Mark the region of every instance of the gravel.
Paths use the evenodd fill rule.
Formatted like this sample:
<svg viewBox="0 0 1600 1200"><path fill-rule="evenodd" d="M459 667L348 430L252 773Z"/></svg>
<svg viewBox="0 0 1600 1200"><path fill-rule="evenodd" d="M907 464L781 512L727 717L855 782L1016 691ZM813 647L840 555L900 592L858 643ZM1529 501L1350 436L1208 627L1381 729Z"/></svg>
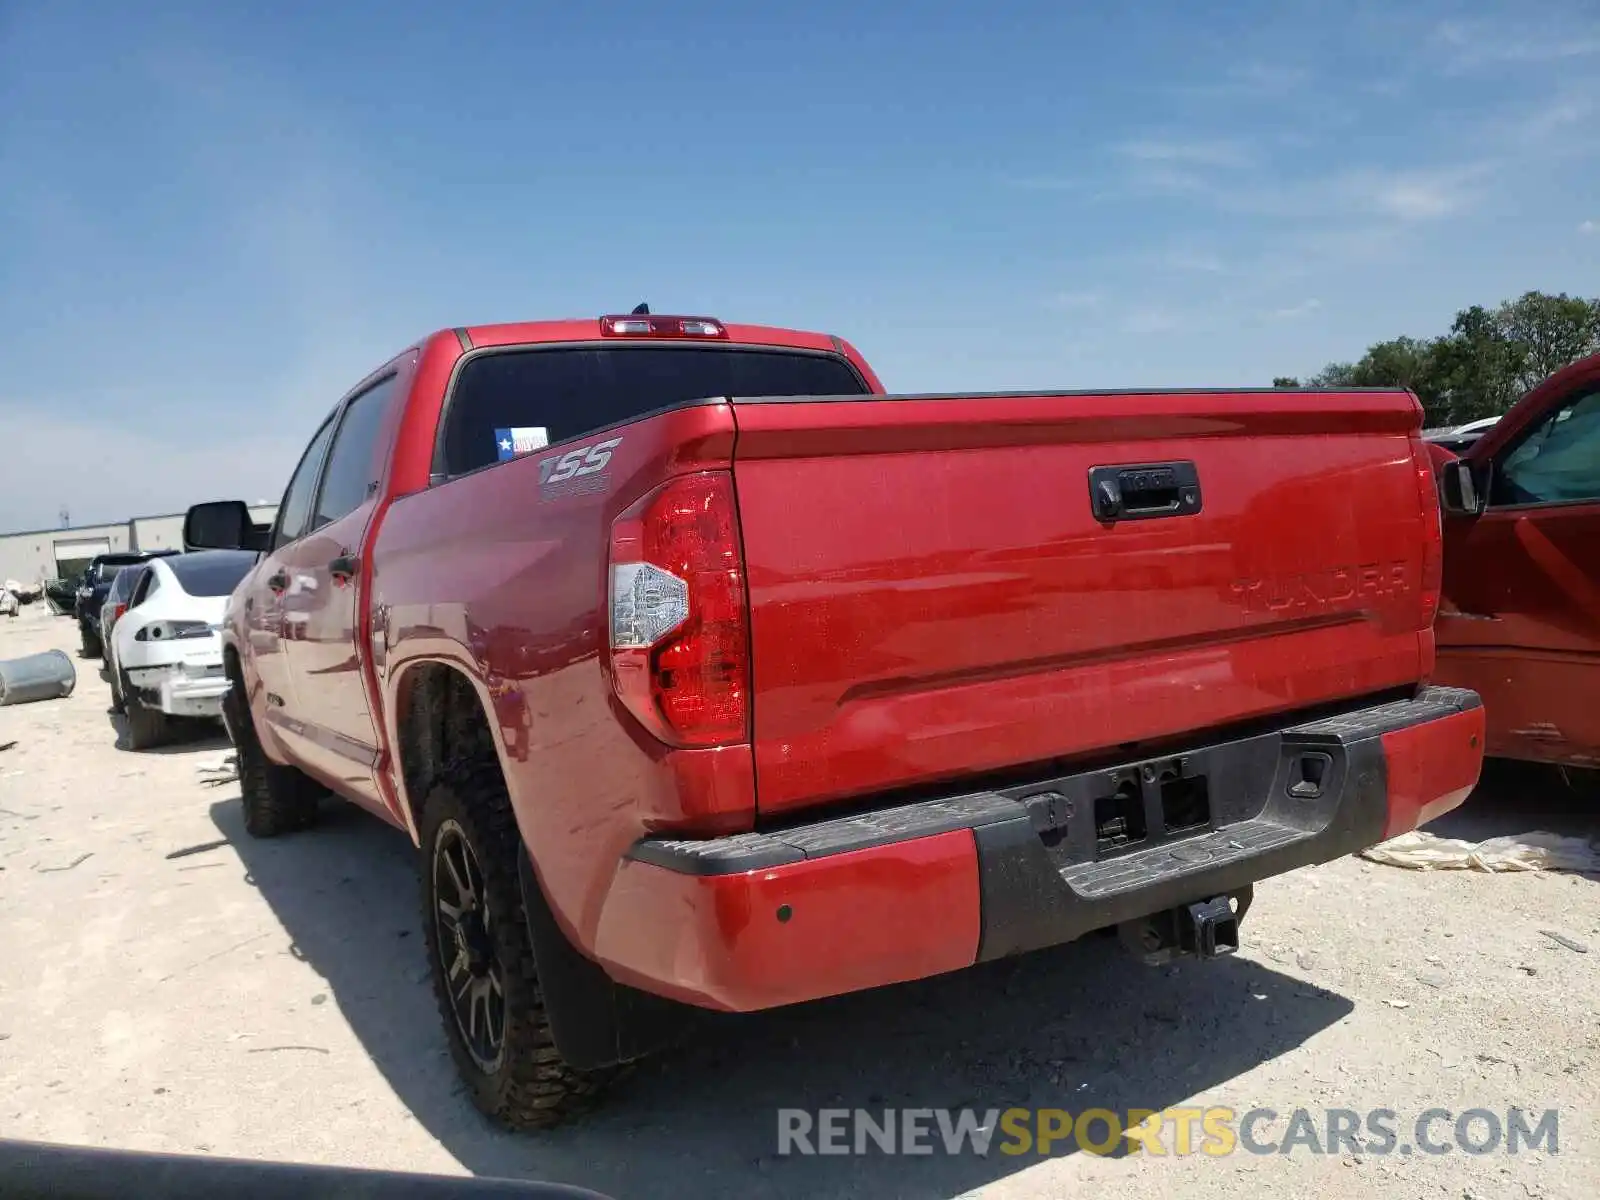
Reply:
<svg viewBox="0 0 1600 1200"><path fill-rule="evenodd" d="M1574 875L1410 871L1349 859L1259 886L1235 958L1145 969L1105 938L928 981L774 1013L713 1020L693 1045L646 1063L603 1112L577 1129L520 1137L488 1129L459 1091L427 988L407 838L344 805L312 834L254 843L241 830L236 785L202 773L229 754L219 728L153 754L124 751L96 663L83 661L72 697L1 710L0 827L0 1137L579 1183L616 1197L1062 1197L1109 1185L1117 1196L1586 1197L1600 1194L1596 1068L1600 1061L1600 953L1600 880ZM1145 1154L779 1156L779 1107L1159 1109L1182 1105L1274 1108L1284 1118L1258 1135L1280 1137L1292 1111L1393 1109L1403 1137L1425 1109L1560 1109L1559 1154L1242 1153L1186 1156ZM1435 828L1452 836L1483 837L1529 830L1600 836L1600 810L1570 802L1545 774L1512 771ZM0 626L0 658L76 644L73 624L32 606Z"/></svg>

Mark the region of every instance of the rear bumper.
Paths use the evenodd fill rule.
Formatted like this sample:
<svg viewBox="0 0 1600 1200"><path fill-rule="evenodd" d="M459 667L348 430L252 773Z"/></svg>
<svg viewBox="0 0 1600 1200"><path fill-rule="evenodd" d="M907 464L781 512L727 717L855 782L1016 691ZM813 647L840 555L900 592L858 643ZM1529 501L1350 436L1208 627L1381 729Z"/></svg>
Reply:
<svg viewBox="0 0 1600 1200"><path fill-rule="evenodd" d="M169 715L199 718L214 718L222 716L222 704L230 683L224 675L200 675L178 663L168 666L135 668L129 670L130 683L139 689L141 699ZM215 668L220 672L220 661Z"/></svg>
<svg viewBox="0 0 1600 1200"><path fill-rule="evenodd" d="M1475 692L1427 687L1414 698L1153 759L990 791L960 794L770 831L699 840L652 838L639 842L620 866L602 913L592 951L613 979L706 1008L741 1011L767 1008L918 978L1075 939L1088 932L1230 892L1297 868L1342 857L1405 832L1459 805L1477 783L1483 758L1484 712Z"/></svg>

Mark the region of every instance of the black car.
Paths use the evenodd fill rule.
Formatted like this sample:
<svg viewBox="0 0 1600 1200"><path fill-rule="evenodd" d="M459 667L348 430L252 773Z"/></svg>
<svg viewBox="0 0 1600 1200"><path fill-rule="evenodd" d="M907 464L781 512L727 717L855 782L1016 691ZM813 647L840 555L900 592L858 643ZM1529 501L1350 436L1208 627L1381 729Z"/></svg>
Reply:
<svg viewBox="0 0 1600 1200"><path fill-rule="evenodd" d="M180 553L176 549L145 552L118 552L96 556L86 569L77 592L75 611L80 628L81 652L83 657L92 659L101 657L103 650L100 616L103 605L115 579L122 571L148 561L152 558Z"/></svg>
<svg viewBox="0 0 1600 1200"><path fill-rule="evenodd" d="M129 565L117 572L101 605L98 624L103 657L108 667L112 666L110 649L113 630L121 610L125 611L133 591L146 569L141 562Z"/></svg>

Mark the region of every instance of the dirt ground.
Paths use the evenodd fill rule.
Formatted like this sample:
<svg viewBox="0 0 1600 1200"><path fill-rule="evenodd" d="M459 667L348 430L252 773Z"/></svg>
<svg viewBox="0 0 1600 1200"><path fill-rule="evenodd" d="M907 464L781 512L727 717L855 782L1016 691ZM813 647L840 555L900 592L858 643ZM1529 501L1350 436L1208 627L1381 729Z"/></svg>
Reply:
<svg viewBox="0 0 1600 1200"><path fill-rule="evenodd" d="M1236 958L1146 969L1101 939L943 978L773 1014L715 1021L693 1045L645 1065L600 1114L578 1128L534 1137L491 1131L459 1093L426 981L411 848L404 836L343 805L310 834L258 844L242 832L236 783L209 784L199 771L228 753L219 732L152 754L125 751L97 663L78 660L78 687L69 699L1 709L0 798L0 1137L581 1183L614 1197L1062 1197L1099 1183L1122 1197L1302 1195L1337 1197L1592 1197L1600 1193L1600 878L1565 874L1420 873L1348 859L1259 887ZM1426 1109L1559 1109L1559 1153L1329 1154L1134 1155L778 1156L779 1107L1161 1108L1184 1104L1293 1110L1394 1109L1402 1141ZM1536 829L1600 837L1600 808L1573 798L1545 774L1512 771L1435 830L1475 838ZM42 602L0 623L0 659L77 643L72 621L49 616ZM1256 1136L1282 1138L1283 1121Z"/></svg>

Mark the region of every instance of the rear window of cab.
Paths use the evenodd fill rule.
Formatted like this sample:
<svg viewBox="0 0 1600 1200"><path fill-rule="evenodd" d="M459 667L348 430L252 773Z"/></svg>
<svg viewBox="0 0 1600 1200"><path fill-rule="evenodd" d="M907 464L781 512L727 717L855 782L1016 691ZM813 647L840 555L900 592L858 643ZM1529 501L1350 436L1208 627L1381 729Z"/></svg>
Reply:
<svg viewBox="0 0 1600 1200"><path fill-rule="evenodd" d="M461 365L445 413L437 469L447 477L468 473L539 446L558 443L674 405L721 397L866 395L869 388L846 360L827 353L720 345L651 345L645 344L524 349L488 352L469 359Z"/></svg>

